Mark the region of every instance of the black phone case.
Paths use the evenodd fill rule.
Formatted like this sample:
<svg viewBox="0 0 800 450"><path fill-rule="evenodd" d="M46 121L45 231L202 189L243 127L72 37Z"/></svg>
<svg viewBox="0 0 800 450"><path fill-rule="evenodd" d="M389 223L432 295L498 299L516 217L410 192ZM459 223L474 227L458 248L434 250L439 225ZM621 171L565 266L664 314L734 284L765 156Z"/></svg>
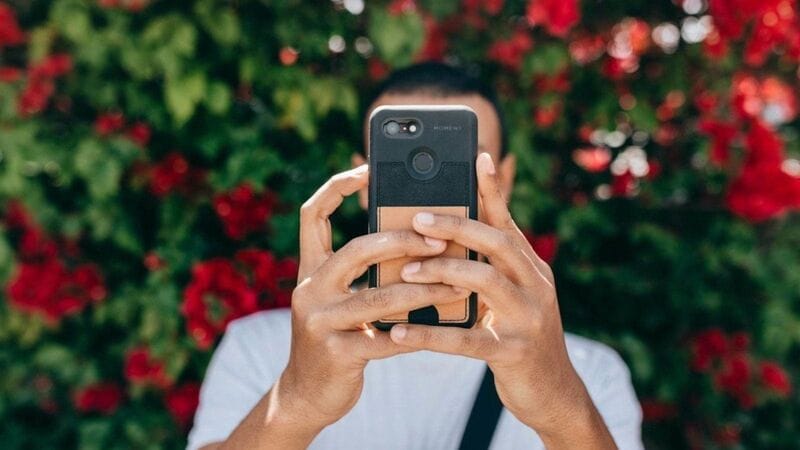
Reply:
<svg viewBox="0 0 800 450"><path fill-rule="evenodd" d="M387 206L430 207L465 206L469 218L478 220L477 181L475 165L477 154L477 116L469 107L457 105L439 106L401 106L381 107L375 110L370 117L369 140L369 232L373 233L379 230L378 208ZM409 312L407 323L470 328L475 324L477 313L477 294L472 292L467 301L467 320L462 323L440 322L435 306L430 306ZM383 132L384 123L392 119L414 119L420 123L421 128L415 137L390 137ZM421 149L432 150L436 155L433 174L421 177L411 169L411 158ZM378 265L369 267L369 287L378 287ZM389 330L396 322L375 321L373 325L382 330ZM467 249L467 258L477 260L477 252Z"/></svg>

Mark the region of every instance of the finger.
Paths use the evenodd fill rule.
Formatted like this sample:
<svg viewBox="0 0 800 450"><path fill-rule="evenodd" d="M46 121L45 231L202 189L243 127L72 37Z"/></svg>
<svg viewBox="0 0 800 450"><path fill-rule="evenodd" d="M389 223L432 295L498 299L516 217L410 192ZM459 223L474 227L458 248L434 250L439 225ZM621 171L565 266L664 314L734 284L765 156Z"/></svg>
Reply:
<svg viewBox="0 0 800 450"><path fill-rule="evenodd" d="M365 164L354 169L340 173L332 177L311 196L302 206L300 210L300 261L299 280L303 280L324 262L332 253L332 241L329 217L339 206L345 197L354 193L368 184L368 166Z"/></svg>
<svg viewBox="0 0 800 450"><path fill-rule="evenodd" d="M371 322L396 313L401 313L431 305L453 302L466 297L470 293L466 289L440 284L418 284L398 283L384 287L362 290L337 303L329 305L323 312L324 318L334 329L348 330L366 322Z"/></svg>
<svg viewBox="0 0 800 450"><path fill-rule="evenodd" d="M440 283L455 286L463 287L479 294L480 298L493 310L508 313L514 312L516 304L520 301L519 290L504 274L491 265L483 262L453 258L436 257L420 262L412 262L405 265L401 272L401 276L404 281L411 283Z"/></svg>
<svg viewBox="0 0 800 450"><path fill-rule="evenodd" d="M319 274L321 283L347 290L354 279L364 273L370 265L402 257L428 257L438 255L446 249L446 242L433 238L426 238L411 230L397 230L391 231L379 232L361 236L350 241L336 252L320 267Z"/></svg>
<svg viewBox="0 0 800 450"><path fill-rule="evenodd" d="M478 188L485 217L490 225L503 230L510 230L517 229L509 211L500 185L495 166L490 154L484 152L479 155L476 162L477 168Z"/></svg>
<svg viewBox="0 0 800 450"><path fill-rule="evenodd" d="M488 257L492 264L516 282L522 284L530 284L531 272L536 269L531 259L523 250L518 242L509 231L503 231L481 222L463 217L448 215L439 215L426 212L421 212L414 217L413 226L416 231L423 235L445 240L451 240Z"/></svg>
<svg viewBox="0 0 800 450"><path fill-rule="evenodd" d="M387 333L371 330L353 331L344 331L338 332L328 335L325 344L329 353L335 356L340 354L342 358L350 358L354 356L364 361L387 358L399 354L411 352L416 350L415 348L399 344L391 340Z"/></svg>
<svg viewBox="0 0 800 450"><path fill-rule="evenodd" d="M481 200L482 209L489 225L509 232L518 243L519 247L526 254L542 276L549 273L549 265L539 257L528 243L521 231L513 220L504 197L494 163L490 155L484 152L479 155L476 163L479 193Z"/></svg>
<svg viewBox="0 0 800 450"><path fill-rule="evenodd" d="M484 328L468 329L408 324L394 325L389 334L392 341L402 346L470 357L487 361L492 361L498 348L498 339L491 330Z"/></svg>

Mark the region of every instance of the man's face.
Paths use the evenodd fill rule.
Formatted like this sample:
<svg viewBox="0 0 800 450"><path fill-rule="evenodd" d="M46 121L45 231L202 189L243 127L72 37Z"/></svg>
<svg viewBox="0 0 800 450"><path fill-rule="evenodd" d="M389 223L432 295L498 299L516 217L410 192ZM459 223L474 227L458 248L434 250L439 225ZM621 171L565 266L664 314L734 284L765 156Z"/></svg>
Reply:
<svg viewBox="0 0 800 450"><path fill-rule="evenodd" d="M423 92L417 93L390 93L382 95L371 105L367 118L370 112L379 106L404 105L464 105L473 109L478 119L478 153L486 152L491 155L496 164L504 195L508 199L512 189L515 172L515 160L513 155L508 155L501 159L501 128L499 119L490 102L476 94L448 96L433 95ZM365 162L362 155L353 155L353 165L359 165ZM362 206L366 209L366 189L360 196ZM366 140L368 123L365 123L365 148L367 147Z"/></svg>

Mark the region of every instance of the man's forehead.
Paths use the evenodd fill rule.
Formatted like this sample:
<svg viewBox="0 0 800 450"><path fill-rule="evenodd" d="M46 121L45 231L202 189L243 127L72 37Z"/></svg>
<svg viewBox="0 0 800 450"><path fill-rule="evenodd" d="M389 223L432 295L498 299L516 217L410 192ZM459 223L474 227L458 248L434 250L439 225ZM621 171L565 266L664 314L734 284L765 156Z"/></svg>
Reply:
<svg viewBox="0 0 800 450"><path fill-rule="evenodd" d="M411 93L389 93L379 96L371 106L368 115L377 107L388 105L464 105L473 109L478 117L478 137L479 151L489 151L496 160L500 153L501 132L499 118L494 108L490 102L478 94L458 95L438 95L422 92L413 92Z"/></svg>

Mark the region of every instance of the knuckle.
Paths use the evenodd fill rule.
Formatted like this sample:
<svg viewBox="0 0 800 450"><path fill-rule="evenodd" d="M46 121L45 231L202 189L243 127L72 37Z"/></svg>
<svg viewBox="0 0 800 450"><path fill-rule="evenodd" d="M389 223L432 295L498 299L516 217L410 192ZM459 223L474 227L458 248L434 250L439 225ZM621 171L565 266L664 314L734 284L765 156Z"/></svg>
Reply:
<svg viewBox="0 0 800 450"><path fill-rule="evenodd" d="M393 293L398 288L384 289L378 288L369 290L369 294L367 294L364 302L369 309L384 309L390 305L393 297Z"/></svg>
<svg viewBox="0 0 800 450"><path fill-rule="evenodd" d="M321 311L316 310L312 311L308 311L305 315L304 326L305 331L311 334L315 334L320 332L324 327L326 321L325 314Z"/></svg>
<svg viewBox="0 0 800 450"><path fill-rule="evenodd" d="M299 212L301 218L306 217L311 217L316 215L317 208L317 204L315 200L315 197L311 197L304 202L300 207Z"/></svg>
<svg viewBox="0 0 800 450"><path fill-rule="evenodd" d="M334 334L330 334L324 338L323 343L326 353L332 356L341 356L343 347L341 340L338 336Z"/></svg>

